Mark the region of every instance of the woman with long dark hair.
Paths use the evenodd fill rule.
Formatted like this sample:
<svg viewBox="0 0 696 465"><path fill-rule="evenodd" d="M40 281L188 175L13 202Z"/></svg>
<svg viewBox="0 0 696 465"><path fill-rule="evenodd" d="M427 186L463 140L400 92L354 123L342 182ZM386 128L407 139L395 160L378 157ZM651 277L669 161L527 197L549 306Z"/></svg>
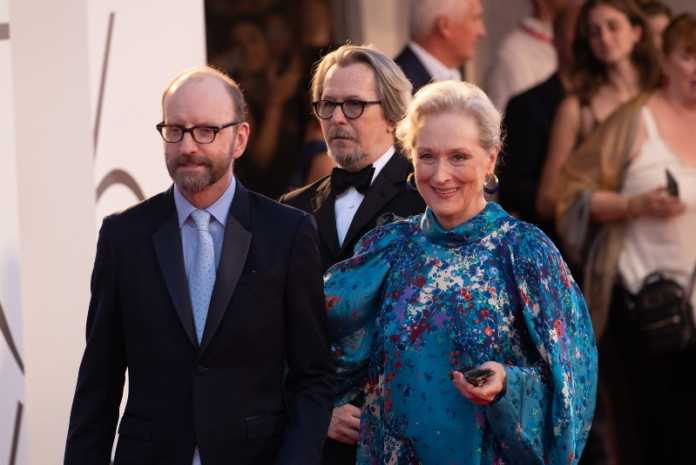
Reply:
<svg viewBox="0 0 696 465"><path fill-rule="evenodd" d="M570 211L587 211L586 219L597 228L585 267L584 292L589 305L596 334L600 343L601 377L610 392L620 464L652 464L689 465L694 463L693 442L696 437L696 371L696 342L681 338L692 323L696 306L696 293L688 294L696 262L696 242L693 237L696 226L696 148L692 142L696 121L696 16L689 14L677 17L665 31L663 39L663 64L666 80L659 90L641 95L616 111L570 158L560 172L557 218L566 217ZM676 320L666 312L671 294L688 304Z"/></svg>
<svg viewBox="0 0 696 465"><path fill-rule="evenodd" d="M560 104L552 129L548 155L542 175L536 206L540 217L549 219L553 217L559 168L576 148L594 129L620 106L643 91L655 88L660 81L660 70L658 58L643 14L632 0L589 0L583 6L579 15L573 48L575 60L572 76L572 93Z"/></svg>

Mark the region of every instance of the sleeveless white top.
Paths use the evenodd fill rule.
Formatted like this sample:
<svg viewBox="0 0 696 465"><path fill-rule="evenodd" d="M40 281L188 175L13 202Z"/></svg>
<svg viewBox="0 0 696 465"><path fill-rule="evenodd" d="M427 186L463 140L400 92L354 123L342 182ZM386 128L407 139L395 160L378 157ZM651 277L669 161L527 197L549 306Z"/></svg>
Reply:
<svg viewBox="0 0 696 465"><path fill-rule="evenodd" d="M667 218L640 217L627 222L625 241L619 261L619 272L627 289L634 294L639 290L645 277L654 271L659 270L685 287L696 262L696 165L691 165L680 159L670 148L660 136L653 116L646 105L642 110L642 116L648 139L643 143L638 154L627 169L621 194L634 195L666 185L665 169L669 170L678 183L680 200L687 205L687 210L679 216ZM696 312L696 291L690 298Z"/></svg>

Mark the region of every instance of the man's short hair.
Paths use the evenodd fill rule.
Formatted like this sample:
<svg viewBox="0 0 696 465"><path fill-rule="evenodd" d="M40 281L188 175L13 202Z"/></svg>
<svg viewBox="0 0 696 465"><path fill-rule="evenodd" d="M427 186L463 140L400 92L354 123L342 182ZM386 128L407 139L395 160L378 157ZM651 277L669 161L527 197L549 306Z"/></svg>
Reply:
<svg viewBox="0 0 696 465"><path fill-rule="evenodd" d="M178 87L188 80L199 79L205 77L213 77L221 82L232 99L233 107L235 113L238 121L247 121L247 105L243 94L237 82L224 72L215 68L206 65L189 69L183 72L173 79L164 91L162 97L162 107L164 113L164 102L166 97L174 88Z"/></svg>
<svg viewBox="0 0 696 465"><path fill-rule="evenodd" d="M411 38L421 38L427 36L432 30L435 24L436 19L441 16L451 16L457 12L457 6L463 2L468 3L470 0L410 0L410 16L409 21Z"/></svg>
<svg viewBox="0 0 696 465"><path fill-rule="evenodd" d="M311 93L313 102L322 99L325 77L331 67L335 65L342 67L358 63L366 64L374 71L377 88L377 92L386 120L395 124L404 117L408 104L411 100L412 86L400 68L394 61L372 46L343 45L327 55L317 64L311 84Z"/></svg>

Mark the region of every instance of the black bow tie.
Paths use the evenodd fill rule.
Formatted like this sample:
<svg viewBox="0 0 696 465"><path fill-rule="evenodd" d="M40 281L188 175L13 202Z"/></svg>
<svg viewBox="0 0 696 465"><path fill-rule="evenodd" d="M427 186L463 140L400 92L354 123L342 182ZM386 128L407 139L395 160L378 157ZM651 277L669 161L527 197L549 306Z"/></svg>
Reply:
<svg viewBox="0 0 696 465"><path fill-rule="evenodd" d="M335 196L342 193L350 187L354 187L360 193L365 194L370 186L374 171L374 167L370 165L357 172L351 172L337 167L333 169L331 176L331 189Z"/></svg>

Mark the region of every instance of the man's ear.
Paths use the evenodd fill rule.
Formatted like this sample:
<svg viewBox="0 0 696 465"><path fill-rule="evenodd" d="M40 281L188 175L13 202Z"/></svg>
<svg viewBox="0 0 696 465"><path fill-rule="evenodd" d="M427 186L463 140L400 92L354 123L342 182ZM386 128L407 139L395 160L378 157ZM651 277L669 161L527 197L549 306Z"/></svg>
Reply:
<svg viewBox="0 0 696 465"><path fill-rule="evenodd" d="M243 122L237 125L236 130L231 149L231 154L234 159L240 158L244 152L247 146L250 133L250 127L248 122Z"/></svg>
<svg viewBox="0 0 696 465"><path fill-rule="evenodd" d="M435 30L439 36L445 37L449 37L451 34L451 24L448 15L440 15L435 19L434 26Z"/></svg>

